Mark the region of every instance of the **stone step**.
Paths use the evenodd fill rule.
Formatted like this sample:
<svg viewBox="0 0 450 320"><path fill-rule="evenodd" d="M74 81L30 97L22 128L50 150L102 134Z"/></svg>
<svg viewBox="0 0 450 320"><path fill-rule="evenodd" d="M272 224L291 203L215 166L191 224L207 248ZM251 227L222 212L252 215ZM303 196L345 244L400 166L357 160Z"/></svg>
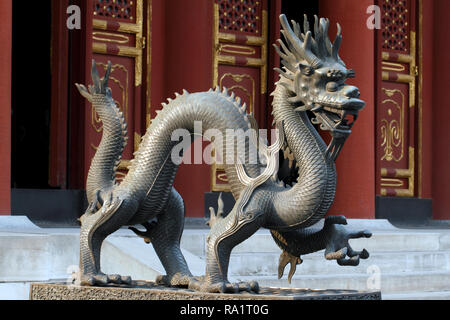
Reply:
<svg viewBox="0 0 450 320"><path fill-rule="evenodd" d="M303 276L297 275L293 277L291 284L289 284L286 274L282 279L272 276L237 276L229 277L230 281L249 281L254 280L258 281L261 286L267 286L293 288L336 289L349 290L375 290L379 289L383 293L404 293L423 292L427 291L431 292L450 291L450 272L432 271L434 272L391 273L386 273L377 275L373 274L333 275L318 275L314 276L308 275Z"/></svg>
<svg viewBox="0 0 450 320"><path fill-rule="evenodd" d="M321 274L366 274L369 267L374 266L384 273L401 272L450 271L450 250L446 251L420 252L377 252L370 255L369 259L365 260L360 260L360 264L356 267L344 266L339 266L336 261L329 261L325 259L323 251L308 255L302 257L303 263L297 267L298 274L310 274L314 275ZM231 254L229 272L232 275L278 275L278 269L279 253L247 253L243 254ZM287 265L285 273L290 269Z"/></svg>
<svg viewBox="0 0 450 320"><path fill-rule="evenodd" d="M438 291L436 292L422 292L404 293L400 293L384 294L382 297L383 300L450 300L450 291Z"/></svg>
<svg viewBox="0 0 450 320"><path fill-rule="evenodd" d="M351 239L350 244L356 248L365 248L370 252L374 253L378 251L389 252L429 251L450 250L450 232L443 233L427 231L404 230L399 229L392 231L373 231L373 237L366 239ZM233 249L233 253L279 253L280 249L278 248L268 230L259 230L259 231ZM204 256L205 252L205 244L208 230L185 230L182 239L181 244L183 248L199 256Z"/></svg>

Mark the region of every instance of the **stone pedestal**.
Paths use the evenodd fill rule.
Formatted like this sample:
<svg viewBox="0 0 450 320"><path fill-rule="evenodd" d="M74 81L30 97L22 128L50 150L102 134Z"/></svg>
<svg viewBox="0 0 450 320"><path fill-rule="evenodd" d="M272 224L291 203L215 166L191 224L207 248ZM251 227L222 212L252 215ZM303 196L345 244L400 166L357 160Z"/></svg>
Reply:
<svg viewBox="0 0 450 320"><path fill-rule="evenodd" d="M119 285L104 287L84 287L65 284L67 283L31 283L30 300L381 300L381 292L367 292L348 290L321 290L262 287L259 294L247 293L247 292L236 294L220 294L196 292L192 290L175 288L170 288L157 285L153 282L143 281L136 281L130 286Z"/></svg>

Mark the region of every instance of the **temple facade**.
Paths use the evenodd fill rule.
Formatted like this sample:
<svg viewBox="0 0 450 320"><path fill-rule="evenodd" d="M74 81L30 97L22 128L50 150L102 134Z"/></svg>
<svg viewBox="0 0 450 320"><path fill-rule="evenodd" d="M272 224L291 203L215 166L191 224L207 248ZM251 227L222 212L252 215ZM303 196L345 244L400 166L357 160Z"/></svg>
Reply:
<svg viewBox="0 0 450 320"><path fill-rule="evenodd" d="M241 98L255 116L260 128L271 128L271 93L279 76L273 69L280 66L280 60L272 45L280 38L279 14L285 13L288 18L302 23L305 13L312 23L315 15L331 19L330 37L335 38L337 21L342 27L344 39L340 56L357 75L347 82L358 87L366 103L337 161L338 181L336 199L329 215L342 214L353 219L386 219L400 223L419 224L429 220L450 220L450 131L445 123L450 117L450 65L448 55L450 43L445 27L450 15L450 1L446 0L184 0L65 0L23 1L1 0L0 5L0 155L0 215L28 215L36 223L59 225L76 224L86 205L83 189L90 163L102 136L102 124L91 105L79 95L74 83L90 84L90 62L94 59L100 72L104 72L108 61L112 62L110 84L114 97L128 124L128 142L117 175L119 181L124 176L145 131L164 101L185 89L190 92L206 91L217 86L226 88ZM197 163L193 160L180 166L175 185L185 201L187 217L204 217L210 202L214 202L220 192L228 194L229 189L224 168L216 164Z"/></svg>

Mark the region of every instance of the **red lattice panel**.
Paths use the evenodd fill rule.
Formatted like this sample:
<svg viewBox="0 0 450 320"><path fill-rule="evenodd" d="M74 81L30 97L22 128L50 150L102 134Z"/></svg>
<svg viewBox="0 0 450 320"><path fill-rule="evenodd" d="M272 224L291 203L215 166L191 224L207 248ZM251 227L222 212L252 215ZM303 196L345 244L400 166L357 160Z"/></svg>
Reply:
<svg viewBox="0 0 450 320"><path fill-rule="evenodd" d="M231 31L249 33L259 35L261 32L261 15L262 11L261 0L216 0L219 6L219 30L222 32L229 32Z"/></svg>
<svg viewBox="0 0 450 320"><path fill-rule="evenodd" d="M94 14L96 18L113 18L123 20L127 22L135 20L134 11L135 13L134 6L135 1L131 0L94 0Z"/></svg>
<svg viewBox="0 0 450 320"><path fill-rule="evenodd" d="M383 0L382 3L382 47L383 49L407 52L409 51L409 47L410 41L409 37L410 33L410 16L409 9L410 5L409 0Z"/></svg>

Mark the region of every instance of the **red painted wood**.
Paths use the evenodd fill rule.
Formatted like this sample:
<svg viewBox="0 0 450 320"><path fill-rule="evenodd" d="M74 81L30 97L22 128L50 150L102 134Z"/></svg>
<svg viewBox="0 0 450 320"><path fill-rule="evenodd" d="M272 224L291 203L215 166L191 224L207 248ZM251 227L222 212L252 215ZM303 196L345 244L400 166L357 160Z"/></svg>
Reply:
<svg viewBox="0 0 450 320"><path fill-rule="evenodd" d="M433 9L433 1L422 0L423 7L422 14L422 47L422 103L422 148L421 152L422 156L422 193L421 198L432 198L432 177L433 163L432 159L433 141L433 111L433 62L434 58L433 51L434 32Z"/></svg>
<svg viewBox="0 0 450 320"><path fill-rule="evenodd" d="M68 78L69 60L68 56L69 44L69 32L66 26L68 0L53 0L52 5L52 73L51 85L52 90L50 134L49 183L52 187L57 187L66 188L67 184L67 159L68 117Z"/></svg>
<svg viewBox="0 0 450 320"><path fill-rule="evenodd" d="M155 20L153 29L156 33L155 24L163 24L165 33L162 39L155 35L157 41L163 42L165 49L160 49L158 57L152 57L163 61L164 69L156 69L157 74L154 75L152 83L159 81L164 81L164 88L159 88L160 100L154 107L160 109L160 103L170 97L173 98L175 92L180 92L184 89L193 92L209 90L212 85L212 46L213 1L204 1L165 0L165 17ZM186 216L193 217L204 217L204 193L211 191L210 178L210 166L205 164L198 165L192 164L183 164L179 168L175 182L175 187L184 199L186 206ZM154 9L161 10L160 5L156 0ZM158 74L165 77L158 78ZM154 42L153 49L157 46ZM155 60L152 65L155 66ZM151 92L157 95L159 93Z"/></svg>
<svg viewBox="0 0 450 320"><path fill-rule="evenodd" d="M336 21L342 25L344 39L340 54L348 67L356 71L356 79L350 79L347 83L355 85L360 89L362 99L367 103L365 109L361 111L358 120L353 128L353 132L347 141L337 161L338 182L335 202L330 210L330 214L343 214L350 218L375 218L375 157L374 146L375 132L374 128L375 82L375 32L366 28L366 21L369 16L366 13L367 7L374 3L370 0L363 0L359 1L347 0L336 1L332 0L319 0L320 16L330 18L331 24L330 35L336 35Z"/></svg>
<svg viewBox="0 0 450 320"><path fill-rule="evenodd" d="M281 38L279 17L281 14L281 0L269 0L269 7L270 8L269 15L269 28L270 32L269 34L268 55L269 59L268 76L268 95L266 113L266 121L265 128L272 128L273 117L271 113L272 107L273 97L269 95L275 90L275 83L279 80L279 76L278 72L274 71L274 68L280 68L280 58L276 52L273 48L272 44L275 44L277 40Z"/></svg>
<svg viewBox="0 0 450 320"><path fill-rule="evenodd" d="M71 73L69 91L70 106L71 105L69 117L70 121L69 126L70 126L69 139L70 143L69 166L69 188L74 189L85 189L85 149L91 146L85 146L85 128L86 124L90 123L90 105L88 101L80 95L74 84L76 83L87 84L91 83L92 40L92 32L93 0L77 0L73 2L81 7L82 25L81 30L74 30L70 31L72 37L71 50Z"/></svg>
<svg viewBox="0 0 450 320"><path fill-rule="evenodd" d="M11 149L11 61L12 39L12 0L5 0L0 2L0 44L1 48L0 53L0 69L1 71L0 80L0 153L2 156L2 161L0 161L0 215L9 215L11 210L10 186L11 174L11 163L10 159Z"/></svg>
<svg viewBox="0 0 450 320"><path fill-rule="evenodd" d="M450 1L444 0L434 0L434 6L433 71L433 108L432 113L433 143L432 164L433 170L432 174L433 210L433 219L450 219L450 168L449 164L450 156L450 149L449 145L450 137L448 122L450 118L450 110L448 106L450 99L450 65L448 62L448 54L450 51L450 43L448 40L448 31L445 27L448 23L448 14L450 11Z"/></svg>

